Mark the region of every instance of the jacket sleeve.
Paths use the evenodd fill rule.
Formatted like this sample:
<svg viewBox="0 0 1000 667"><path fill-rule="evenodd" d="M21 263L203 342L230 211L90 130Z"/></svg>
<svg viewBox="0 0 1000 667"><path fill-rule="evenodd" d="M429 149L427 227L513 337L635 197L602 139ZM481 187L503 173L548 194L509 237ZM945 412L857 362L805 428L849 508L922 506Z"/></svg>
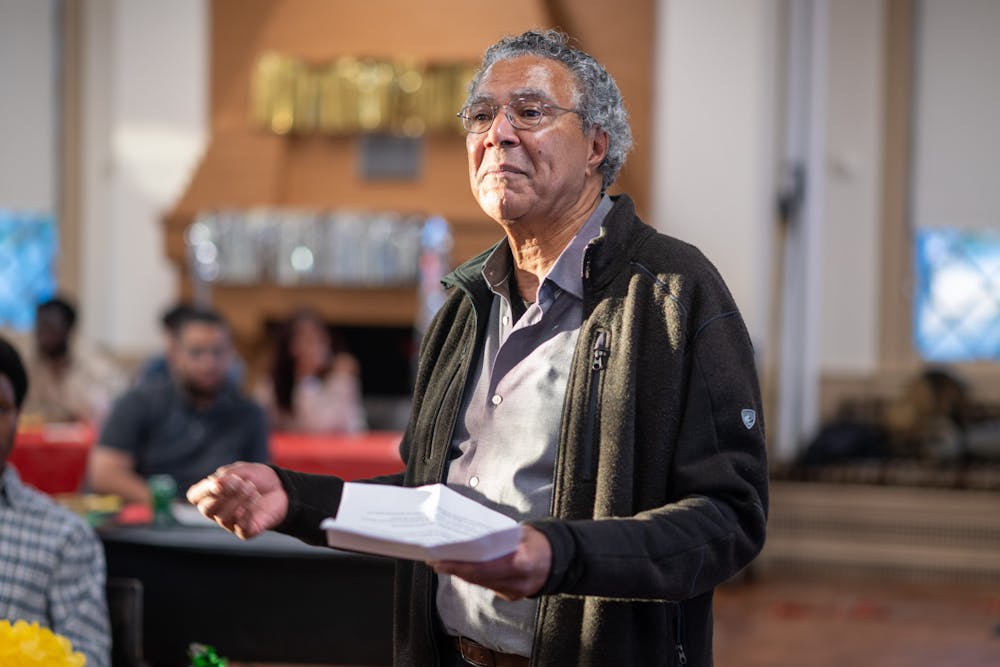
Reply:
<svg viewBox="0 0 1000 667"><path fill-rule="evenodd" d="M283 522L273 529L277 532L290 535L310 544L323 546L327 544L324 532L318 527L325 518L336 516L342 495L345 481L335 476L305 473L290 470L271 465L270 467L276 472L288 497L288 512ZM402 485L402 473L361 480L364 482Z"/></svg>
<svg viewBox="0 0 1000 667"><path fill-rule="evenodd" d="M750 339L736 310L704 324L688 345L689 371L684 394L678 401L665 396L652 399L679 406L681 416L666 484L671 502L629 517L588 520L548 519L531 523L548 537L553 550L552 569L540 594L561 593L635 599L685 600L705 592L734 575L754 558L763 546L767 509L767 480L764 432L757 378ZM670 447L670 443L636 443L637 447Z"/></svg>

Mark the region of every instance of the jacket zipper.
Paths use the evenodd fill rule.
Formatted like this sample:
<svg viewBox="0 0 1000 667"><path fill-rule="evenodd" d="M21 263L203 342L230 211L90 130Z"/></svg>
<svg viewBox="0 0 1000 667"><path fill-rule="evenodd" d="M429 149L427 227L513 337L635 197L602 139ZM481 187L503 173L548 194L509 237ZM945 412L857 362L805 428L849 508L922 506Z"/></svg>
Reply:
<svg viewBox="0 0 1000 667"><path fill-rule="evenodd" d="M601 387L610 351L607 345L607 332L599 329L592 350L590 376L588 390L588 398L583 447L583 463L582 480L591 481L595 478L594 461L594 442L596 437L597 417L600 400Z"/></svg>
<svg viewBox="0 0 1000 667"><path fill-rule="evenodd" d="M675 616L675 648L677 656L678 665L685 666L688 662L683 643L684 619L684 613L680 603L674 603L676 613Z"/></svg>
<svg viewBox="0 0 1000 667"><path fill-rule="evenodd" d="M442 412L447 401L457 381L461 374L465 359L465 352L463 351L460 356L457 368L448 382L441 400L435 408L434 423L430 438L423 445L424 462L431 462L433 451L433 444L436 440L436 435L440 426Z"/></svg>

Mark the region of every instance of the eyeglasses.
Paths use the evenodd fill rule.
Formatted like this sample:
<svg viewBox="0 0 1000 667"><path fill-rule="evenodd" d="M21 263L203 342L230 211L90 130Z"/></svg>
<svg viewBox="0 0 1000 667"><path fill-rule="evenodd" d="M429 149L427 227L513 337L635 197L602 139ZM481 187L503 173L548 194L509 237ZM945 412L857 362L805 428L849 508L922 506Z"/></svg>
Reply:
<svg viewBox="0 0 1000 667"><path fill-rule="evenodd" d="M193 359L199 359L205 357L211 357L216 360L225 358L230 351L228 346L218 346L208 345L204 346L196 345L191 346L183 346L180 348L183 353Z"/></svg>
<svg viewBox="0 0 1000 667"><path fill-rule="evenodd" d="M544 117L553 115L553 111L567 112L581 114L580 109L572 109L544 103L536 99L523 97L513 99L503 105L495 105L482 102L465 106L457 115L462 120L462 124L467 133L478 134L486 132L492 127L498 111L503 108L506 117L513 127L522 130L530 130L540 125Z"/></svg>

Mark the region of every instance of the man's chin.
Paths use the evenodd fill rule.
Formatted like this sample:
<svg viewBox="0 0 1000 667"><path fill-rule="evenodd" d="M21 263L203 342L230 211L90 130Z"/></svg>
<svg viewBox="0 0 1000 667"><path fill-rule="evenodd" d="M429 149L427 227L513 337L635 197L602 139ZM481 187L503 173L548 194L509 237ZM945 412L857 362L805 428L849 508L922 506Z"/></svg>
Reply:
<svg viewBox="0 0 1000 667"><path fill-rule="evenodd" d="M186 383L184 386L185 390L191 398L198 400L208 400L213 399L221 393L222 388L222 384L207 385L191 383Z"/></svg>
<svg viewBox="0 0 1000 667"><path fill-rule="evenodd" d="M498 193L491 192L484 195L479 201L482 210L492 219L498 222L509 223L514 222L525 214L523 202L519 197L509 192Z"/></svg>

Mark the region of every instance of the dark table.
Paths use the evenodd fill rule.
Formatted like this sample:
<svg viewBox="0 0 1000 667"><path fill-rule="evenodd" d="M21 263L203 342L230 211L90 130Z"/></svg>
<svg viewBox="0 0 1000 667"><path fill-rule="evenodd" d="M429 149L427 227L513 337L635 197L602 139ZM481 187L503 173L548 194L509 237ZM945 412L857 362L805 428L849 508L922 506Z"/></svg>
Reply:
<svg viewBox="0 0 1000 667"><path fill-rule="evenodd" d="M105 547L109 577L137 577L144 586L143 644L146 661L155 666L187 666L186 649L194 641L215 646L220 654L234 661L368 665L389 665L392 661L392 560L310 546L283 535L267 533L245 543L210 523L200 526L105 526L98 530Z"/></svg>

